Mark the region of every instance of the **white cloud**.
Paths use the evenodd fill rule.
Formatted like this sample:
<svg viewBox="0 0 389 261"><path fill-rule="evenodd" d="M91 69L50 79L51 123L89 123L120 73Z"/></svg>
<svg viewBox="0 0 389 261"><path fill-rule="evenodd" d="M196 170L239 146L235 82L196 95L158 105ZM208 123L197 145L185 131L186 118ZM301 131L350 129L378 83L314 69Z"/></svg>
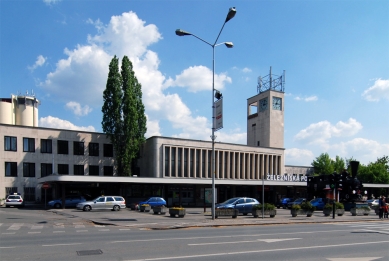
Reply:
<svg viewBox="0 0 389 261"><path fill-rule="evenodd" d="M242 72L247 73L251 72L253 71L249 68L246 67L242 69Z"/></svg>
<svg viewBox="0 0 389 261"><path fill-rule="evenodd" d="M363 92L362 97L368 101L379 101L383 99L389 100L389 80L387 80L377 79L373 85Z"/></svg>
<svg viewBox="0 0 389 261"><path fill-rule="evenodd" d="M95 132L95 128L92 126L82 127L84 126L77 126L68 121L57 118L56 117L48 116L49 117L44 117L40 118L39 122L39 126L42 127L52 128L59 129L75 130L84 131Z"/></svg>
<svg viewBox="0 0 389 261"><path fill-rule="evenodd" d="M307 128L302 130L297 134L295 135L294 140L309 144L325 144L330 138L335 137L345 137L354 135L362 129L362 124L351 117L347 122L340 121L334 125L327 121L324 121L312 124Z"/></svg>
<svg viewBox="0 0 389 261"><path fill-rule="evenodd" d="M46 61L47 58L42 56L43 55L39 55L37 58L37 59L34 65L30 66L28 66L28 68L30 71L34 71L37 67L43 66L43 65Z"/></svg>
<svg viewBox="0 0 389 261"><path fill-rule="evenodd" d="M170 78L165 82L164 86L165 88L170 87L188 87L188 92L196 92L206 90L212 90L212 70L204 66L194 66L187 69L185 69L180 75L176 75L176 79L174 80ZM215 89L219 90L223 89L226 83L231 83L232 81L230 77L229 78L225 72L220 74L215 74Z"/></svg>
<svg viewBox="0 0 389 261"><path fill-rule="evenodd" d="M74 50L65 49L66 58L57 62L55 70L47 75L46 80L40 84L51 96L60 98L67 102L86 103L92 107L102 107L102 93L105 88L109 64L114 54L121 59L124 55L128 55L133 64L135 75L142 85L143 99L148 117L147 125L149 129L146 135L156 135L164 132L160 128L162 121L168 121L171 127L176 130L175 136L206 139L211 132L209 122L206 117L198 116L194 117L191 111L177 94L165 94L166 88L175 84L185 85L192 91L207 90L211 88L212 73L208 68L201 66L191 67L185 70L174 80L165 78L158 68L160 62L158 56L155 52L148 50L148 46L162 39L157 27L153 25L147 25L132 12L128 12L118 16L113 16L107 26L98 20L94 22L88 19L88 23L96 27L97 35L88 35L88 45L77 45ZM231 78L224 74L218 74L215 79L216 88L222 89L225 83L231 82ZM198 79L193 79L191 74L195 74Z"/></svg>
<svg viewBox="0 0 389 261"><path fill-rule="evenodd" d="M48 5L56 4L57 3L63 0L43 0L44 3Z"/></svg>
<svg viewBox="0 0 389 261"><path fill-rule="evenodd" d="M92 110L88 105L86 105L83 107L81 107L81 105L79 103L71 101L66 104L66 108L72 111L73 111L74 114L78 116L85 116L89 114Z"/></svg>
<svg viewBox="0 0 389 261"><path fill-rule="evenodd" d="M309 102L316 101L318 100L317 96L302 97L296 96L294 99L298 101L302 101Z"/></svg>
<svg viewBox="0 0 389 261"><path fill-rule="evenodd" d="M158 120L149 120L146 114L147 120L147 131L145 135L146 139L147 138L154 136L161 136L159 122Z"/></svg>
<svg viewBox="0 0 389 261"><path fill-rule="evenodd" d="M290 149L286 149L285 152L285 163L286 165L290 164L287 162L292 162L294 166L295 165L304 166L309 166L315 158L315 156L312 151L305 149L292 148Z"/></svg>

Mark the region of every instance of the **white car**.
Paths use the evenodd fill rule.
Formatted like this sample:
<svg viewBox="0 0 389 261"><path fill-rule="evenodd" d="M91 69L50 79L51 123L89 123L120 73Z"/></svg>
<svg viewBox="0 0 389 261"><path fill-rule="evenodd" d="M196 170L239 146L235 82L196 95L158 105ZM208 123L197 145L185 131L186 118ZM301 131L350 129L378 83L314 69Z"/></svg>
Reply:
<svg viewBox="0 0 389 261"><path fill-rule="evenodd" d="M77 208L78 210L89 211L93 209L109 209L115 211L126 208L126 204L124 198L120 196L101 196L91 201L87 201L83 202L77 204Z"/></svg>
<svg viewBox="0 0 389 261"><path fill-rule="evenodd" d="M371 200L367 200L366 203L370 206L368 207L372 207L373 205L373 207L378 206L379 202L379 200L377 199L369 199Z"/></svg>
<svg viewBox="0 0 389 261"><path fill-rule="evenodd" d="M24 207L24 201L21 195L17 193L15 193L13 194L8 196L5 202L6 207L9 208L11 206L20 207Z"/></svg>

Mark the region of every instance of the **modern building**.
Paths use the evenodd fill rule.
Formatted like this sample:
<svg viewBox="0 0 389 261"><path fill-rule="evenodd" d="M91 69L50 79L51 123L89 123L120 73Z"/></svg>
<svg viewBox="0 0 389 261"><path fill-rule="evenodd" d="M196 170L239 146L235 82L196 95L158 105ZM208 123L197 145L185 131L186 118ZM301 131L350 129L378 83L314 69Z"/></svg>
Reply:
<svg viewBox="0 0 389 261"><path fill-rule="evenodd" d="M0 197L5 197L8 193L17 192L22 193L26 201L41 201L70 194L81 194L92 197L104 194L123 195L129 203L150 196L163 196L170 205L185 205L202 206L211 204L211 189L212 179L211 166L212 142L196 140L161 137L149 137L141 149L136 172L132 177L118 176L115 169L115 158L112 145L106 135L101 133L54 129L38 127L37 120L39 101L32 96L12 96L11 99L0 99L0 132L3 137L0 140L0 164L4 166L0 171ZM247 145L215 142L215 169L216 203L237 196L248 196L260 199L264 196L266 202L274 202L282 196L304 196L306 192L306 175L313 171L310 167L284 166L284 82L281 78L273 78L271 71L266 81L260 81L257 94L247 100Z"/></svg>

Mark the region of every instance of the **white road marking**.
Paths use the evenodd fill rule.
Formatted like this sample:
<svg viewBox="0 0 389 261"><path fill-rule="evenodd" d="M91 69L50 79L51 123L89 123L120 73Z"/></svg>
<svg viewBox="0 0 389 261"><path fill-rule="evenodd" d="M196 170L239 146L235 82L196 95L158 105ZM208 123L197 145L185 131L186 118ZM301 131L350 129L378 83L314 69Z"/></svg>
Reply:
<svg viewBox="0 0 389 261"><path fill-rule="evenodd" d="M56 223L54 226L54 228L64 228L64 224L62 223Z"/></svg>
<svg viewBox="0 0 389 261"><path fill-rule="evenodd" d="M261 241L268 243L278 242L283 241L291 240L302 239L300 238L286 238L284 239L258 239L250 241L236 241L222 242L204 243L192 244L188 244L188 246L194 246L209 245L226 244L244 243L251 243Z"/></svg>
<svg viewBox="0 0 389 261"><path fill-rule="evenodd" d="M15 232L11 232L7 233L3 233L1 234L8 235L15 234Z"/></svg>
<svg viewBox="0 0 389 261"><path fill-rule="evenodd" d="M60 246L65 246L76 245L80 245L83 243L70 243L68 244L57 244L45 245L41 245L45 247Z"/></svg>
<svg viewBox="0 0 389 261"><path fill-rule="evenodd" d="M7 230L19 230L23 225L23 223L15 223L11 225Z"/></svg>
<svg viewBox="0 0 389 261"><path fill-rule="evenodd" d="M53 233L65 233L65 231L53 231Z"/></svg>
<svg viewBox="0 0 389 261"><path fill-rule="evenodd" d="M28 234L37 234L42 232L38 231L40 232L37 231L35 232L28 232Z"/></svg>
<svg viewBox="0 0 389 261"><path fill-rule="evenodd" d="M381 258L381 257L355 257L351 258L326 258L330 261L371 261Z"/></svg>
<svg viewBox="0 0 389 261"><path fill-rule="evenodd" d="M105 227L105 225L93 225L96 227Z"/></svg>
<svg viewBox="0 0 389 261"><path fill-rule="evenodd" d="M88 230L78 230L75 232L88 232Z"/></svg>
<svg viewBox="0 0 389 261"><path fill-rule="evenodd" d="M130 229L118 229L122 231L128 231L132 229Z"/></svg>
<svg viewBox="0 0 389 261"><path fill-rule="evenodd" d="M30 228L33 229L43 229L43 225L34 225Z"/></svg>
<svg viewBox="0 0 389 261"><path fill-rule="evenodd" d="M10 249L11 248L16 248L14 247L0 247L0 249L8 249L6 248Z"/></svg>
<svg viewBox="0 0 389 261"><path fill-rule="evenodd" d="M144 261L165 260L181 259L188 258L193 258L204 257L215 256L236 255L244 254L257 253L271 252L288 251L293 251L295 250L300 251L303 249L307 249L328 248L339 247L350 246L361 245L380 244L385 243L385 244L389 243L389 241L380 241L376 242L372 242L352 243L346 244L328 245L322 246L324 245L306 247L298 246L300 247L290 248L271 249L257 250L250 251L236 252L226 252L210 254L197 255L185 256L175 256L167 257L153 258L149 258L133 260L125 260L128 261ZM352 260L356 260L355 258Z"/></svg>
<svg viewBox="0 0 389 261"><path fill-rule="evenodd" d="M99 231L110 231L110 229L99 229Z"/></svg>

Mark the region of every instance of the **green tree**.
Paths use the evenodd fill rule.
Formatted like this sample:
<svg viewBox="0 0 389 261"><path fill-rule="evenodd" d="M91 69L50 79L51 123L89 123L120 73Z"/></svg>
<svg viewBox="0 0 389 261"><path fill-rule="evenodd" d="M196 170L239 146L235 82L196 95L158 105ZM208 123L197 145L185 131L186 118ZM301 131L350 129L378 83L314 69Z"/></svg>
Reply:
<svg viewBox="0 0 389 261"><path fill-rule="evenodd" d="M311 164L314 168L315 175L316 174L327 174L325 175L331 174L334 172L334 168L333 161L329 156L328 153L322 153L321 155L314 160Z"/></svg>
<svg viewBox="0 0 389 261"><path fill-rule="evenodd" d="M367 183L384 184L389 184L389 157L387 156L383 156L385 157L379 158L378 158L376 162L370 163L366 166L365 165L361 165L358 170L358 179L359 179L363 182Z"/></svg>
<svg viewBox="0 0 389 261"><path fill-rule="evenodd" d="M338 156L336 156L335 161L332 162L333 167L335 172L339 174L343 172L345 169L345 160L341 158Z"/></svg>
<svg viewBox="0 0 389 261"><path fill-rule="evenodd" d="M119 74L118 59L115 55L110 64L106 88L103 95L104 103L102 108L103 116L102 126L103 130L109 137L114 147L118 174L126 176L131 176L133 171L133 163L137 156L141 145L145 141L146 123L145 109L142 100L142 95L141 86L137 79L133 70L132 64L126 55L122 60L121 72Z"/></svg>

